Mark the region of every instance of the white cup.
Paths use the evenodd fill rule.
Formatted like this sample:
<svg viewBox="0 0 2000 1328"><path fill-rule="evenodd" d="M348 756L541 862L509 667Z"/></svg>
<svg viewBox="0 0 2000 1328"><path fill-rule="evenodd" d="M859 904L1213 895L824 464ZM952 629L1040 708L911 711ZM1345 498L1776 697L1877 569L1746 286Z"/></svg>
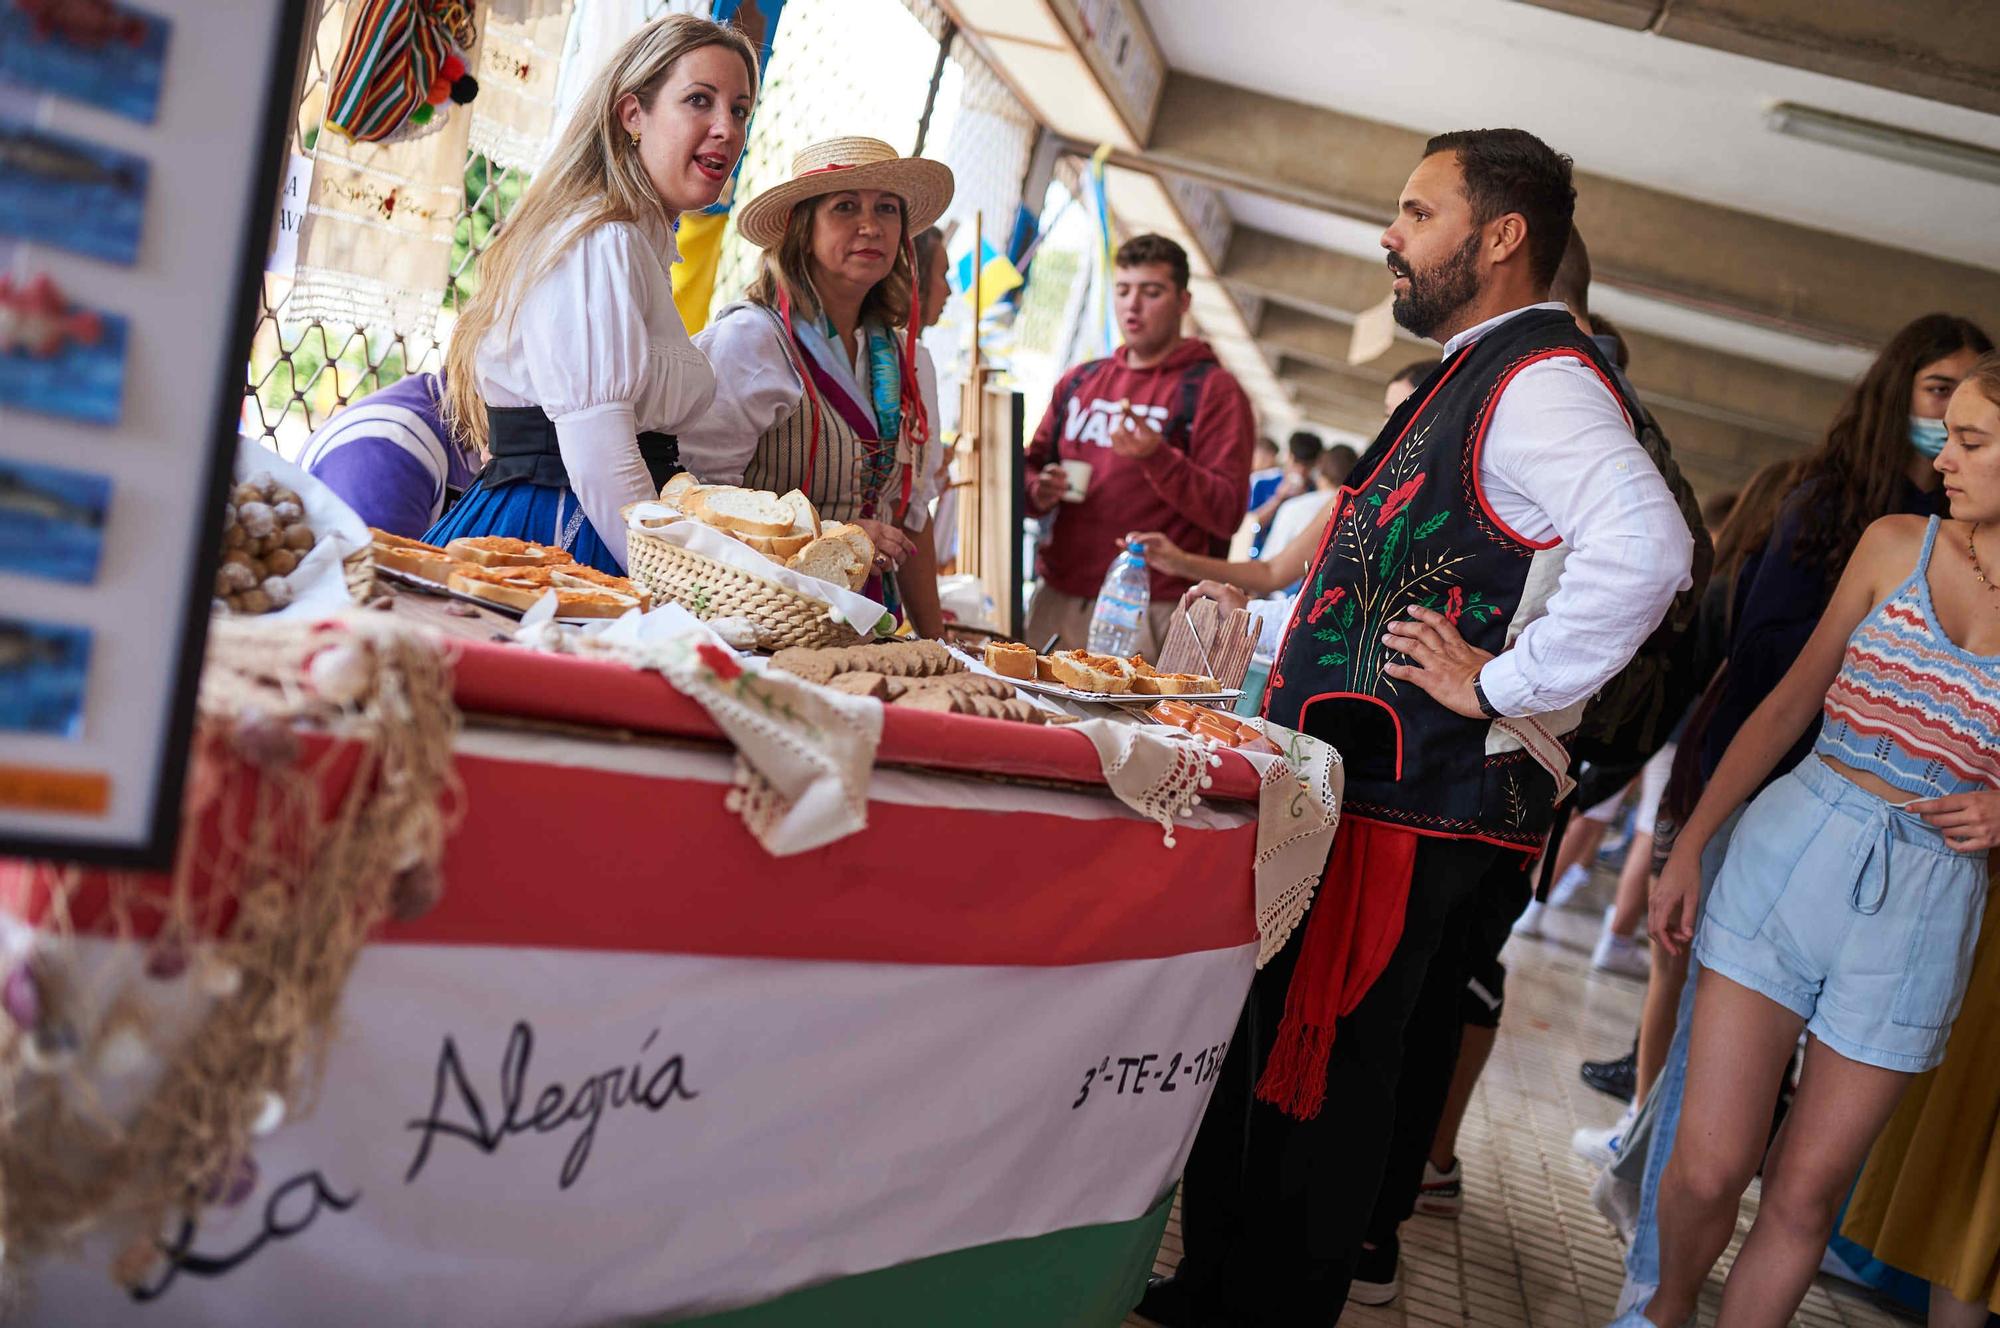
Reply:
<svg viewBox="0 0 2000 1328"><path fill-rule="evenodd" d="M1091 477L1093 468L1091 462L1067 458L1060 463L1067 477L1067 488L1062 497L1062 501L1071 503L1080 502L1084 499Z"/></svg>

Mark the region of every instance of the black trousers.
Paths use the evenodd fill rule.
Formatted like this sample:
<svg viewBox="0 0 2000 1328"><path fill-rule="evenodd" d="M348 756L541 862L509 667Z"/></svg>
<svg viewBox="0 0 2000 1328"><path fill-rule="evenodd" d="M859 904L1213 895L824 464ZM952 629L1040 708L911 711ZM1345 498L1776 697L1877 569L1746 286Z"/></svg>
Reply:
<svg viewBox="0 0 2000 1328"><path fill-rule="evenodd" d="M1378 1245L1388 1240L1413 1213L1423 1173L1454 1080L1466 1025L1498 1028L1506 972L1499 956L1533 893L1532 860L1517 852L1499 851L1488 865L1473 892L1451 915L1426 975L1417 1006L1411 1015L1402 1076L1398 1087L1395 1129L1367 1240ZM1476 981L1478 994L1468 989Z"/></svg>
<svg viewBox="0 0 2000 1328"><path fill-rule="evenodd" d="M1460 1046L1468 945L1482 896L1502 870L1518 882L1523 861L1518 853L1470 841L1423 839L1417 851L1402 936L1384 971L1353 1013L1339 1022L1329 1061L1326 1102L1317 1118L1300 1122L1252 1096L1274 1040L1306 927L1255 979L1186 1169L1183 1192L1184 1259L1178 1271L1202 1325L1331 1324L1343 1309L1361 1246L1396 1207L1413 1201Z"/></svg>

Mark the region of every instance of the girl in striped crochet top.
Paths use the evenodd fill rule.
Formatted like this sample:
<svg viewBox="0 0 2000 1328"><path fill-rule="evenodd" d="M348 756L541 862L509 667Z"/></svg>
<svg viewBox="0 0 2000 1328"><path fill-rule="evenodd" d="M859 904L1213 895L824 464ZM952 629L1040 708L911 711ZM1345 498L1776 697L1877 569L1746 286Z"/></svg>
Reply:
<svg viewBox="0 0 2000 1328"><path fill-rule="evenodd" d="M1817 1269L1836 1213L1860 1165L1912 1077L1939 1062L1964 992L1986 901L1986 851L2000 843L2000 355L1986 354L1954 394L1945 418L1947 439L1935 462L1950 501L1951 520L1891 515L1867 528L1805 653L1737 735L1678 840L1651 902L1651 935L1676 953L1690 943L1707 974L1696 999L1684 1114L1660 1195L1661 1283L1649 1304L1622 1317L1617 1328L1677 1328L1693 1316L1700 1287L1732 1236L1740 1197L1760 1164L1779 1084L1802 1028L1809 1042L1799 1094L1766 1164L1759 1214L1728 1279L1719 1324L1780 1326L1790 1321ZM1696 933L1700 854L1708 840L1821 712L1825 723L1812 756L1750 803Z"/></svg>

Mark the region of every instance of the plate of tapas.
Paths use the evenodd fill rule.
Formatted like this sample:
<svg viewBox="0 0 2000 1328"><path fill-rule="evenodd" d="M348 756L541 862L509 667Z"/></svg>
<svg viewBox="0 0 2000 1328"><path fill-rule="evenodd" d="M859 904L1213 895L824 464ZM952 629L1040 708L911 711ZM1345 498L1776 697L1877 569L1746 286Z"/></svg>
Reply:
<svg viewBox="0 0 2000 1328"><path fill-rule="evenodd" d="M549 592L557 594L556 619L574 623L618 617L635 608L644 611L651 607L651 593L634 582L579 563L561 549L505 537L468 537L453 540L441 547L371 528L371 553L377 573L407 586L472 602L517 619Z"/></svg>
<svg viewBox="0 0 2000 1328"><path fill-rule="evenodd" d="M1052 697L1113 706L1147 706L1169 696L1194 705L1232 704L1241 694L1240 689L1225 687L1213 677L1190 673L1161 673L1140 656L1122 657L1077 650L1040 654L1027 645L993 641L984 647L981 658L986 668L1022 690Z"/></svg>

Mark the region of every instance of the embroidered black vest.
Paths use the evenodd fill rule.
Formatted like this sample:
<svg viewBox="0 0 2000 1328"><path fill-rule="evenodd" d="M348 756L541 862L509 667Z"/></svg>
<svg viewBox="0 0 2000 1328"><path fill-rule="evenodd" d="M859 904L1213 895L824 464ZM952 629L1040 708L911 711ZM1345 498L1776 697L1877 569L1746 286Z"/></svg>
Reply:
<svg viewBox="0 0 2000 1328"><path fill-rule="evenodd" d="M1268 718L1330 742L1342 755L1346 775L1345 814L1406 826L1431 835L1477 838L1530 851L1539 847L1553 817L1556 780L1505 728L1448 711L1416 686L1386 676L1383 666L1403 659L1382 644L1386 625L1414 603L1443 613L1471 645L1499 654L1552 595L1565 552L1559 542L1535 545L1504 526L1487 506L1477 478L1479 450L1500 394L1516 371L1553 356L1581 359L1611 381L1598 353L1564 312L1536 310L1513 317L1448 358L1397 410L1352 472L1362 480L1342 491L1275 662L1264 709ZM1545 729L1558 736L1574 728L1581 704L1561 714L1536 717Z"/></svg>

